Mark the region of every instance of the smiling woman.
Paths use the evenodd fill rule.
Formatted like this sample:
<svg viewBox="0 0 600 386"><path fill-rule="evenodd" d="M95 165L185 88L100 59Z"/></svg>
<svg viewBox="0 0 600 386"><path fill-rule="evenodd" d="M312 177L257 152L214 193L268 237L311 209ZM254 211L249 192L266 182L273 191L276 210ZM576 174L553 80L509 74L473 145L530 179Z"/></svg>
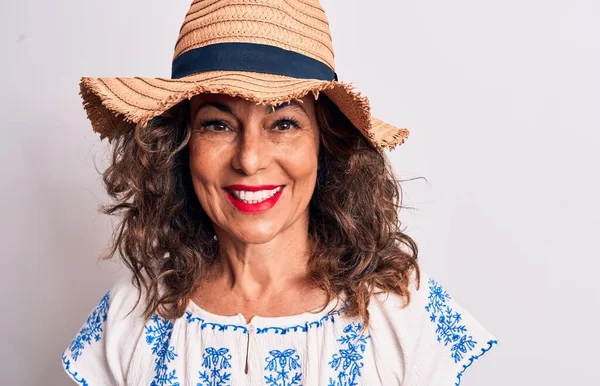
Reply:
<svg viewBox="0 0 600 386"><path fill-rule="evenodd" d="M80 384L141 385L370 385L441 386L461 383L463 373L497 341L435 281L419 271L417 245L400 227L401 190L383 149L402 144L409 132L371 117L368 101L335 75L327 20L317 0L219 2L195 0L188 13L177 44L172 79L148 78L83 78L81 84L84 105L94 129L113 143L113 160L103 176L106 189L115 202L105 205L104 213L122 216L107 259L119 252L131 275L118 282L102 299L61 358L66 372Z"/></svg>
<svg viewBox="0 0 600 386"><path fill-rule="evenodd" d="M314 99L306 96L298 101L294 100L274 107L265 107L243 99L217 94L202 94L191 99L191 111L190 168L195 191L201 203L222 202L218 210L225 217L218 220L224 227L234 223L237 229L247 226L245 232L256 232L267 228L258 223L261 218L244 216L243 213L261 213L271 209L281 197L282 202L269 215L270 222L275 217L285 217L286 221L278 225L287 227L297 221L300 214L304 212L314 190L319 148L319 128L315 112ZM203 205L211 218L219 218L207 205ZM271 226L270 232L282 231ZM217 232L217 236L226 237L222 232ZM227 229L225 233L232 233L234 229ZM214 183L218 186L214 189L210 189ZM274 235L265 235L269 240ZM214 198L210 193L218 193ZM308 224L308 217L303 222ZM243 238L248 242L252 239Z"/></svg>

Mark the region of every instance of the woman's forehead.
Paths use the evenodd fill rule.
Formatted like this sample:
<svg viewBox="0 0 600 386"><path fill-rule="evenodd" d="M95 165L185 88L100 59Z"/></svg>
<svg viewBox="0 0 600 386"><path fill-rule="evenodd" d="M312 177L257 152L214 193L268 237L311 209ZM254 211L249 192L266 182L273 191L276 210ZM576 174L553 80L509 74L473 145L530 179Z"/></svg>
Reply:
<svg viewBox="0 0 600 386"><path fill-rule="evenodd" d="M191 106L196 107L209 102L214 102L231 106L248 107L252 107L252 105L259 106L265 106L266 108L290 105L302 105L306 107L314 106L314 97L310 93L300 98L294 98L289 100L266 105L264 104L259 104L239 96L233 96L225 94L207 93L202 93L191 98Z"/></svg>

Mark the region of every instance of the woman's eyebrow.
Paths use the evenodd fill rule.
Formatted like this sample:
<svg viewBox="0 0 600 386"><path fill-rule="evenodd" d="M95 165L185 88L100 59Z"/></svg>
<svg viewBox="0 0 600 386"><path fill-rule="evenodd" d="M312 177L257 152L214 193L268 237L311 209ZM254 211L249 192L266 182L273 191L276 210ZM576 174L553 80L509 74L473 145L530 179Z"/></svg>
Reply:
<svg viewBox="0 0 600 386"><path fill-rule="evenodd" d="M223 112L235 115L232 108L229 105L217 102L204 102L198 107L197 112L206 107L212 106L213 107Z"/></svg>
<svg viewBox="0 0 600 386"><path fill-rule="evenodd" d="M267 113L271 113L279 110L286 107L292 107L300 109L303 112L307 115L308 115L303 105L297 101L295 100L291 100L287 102L286 102L273 106L267 106Z"/></svg>

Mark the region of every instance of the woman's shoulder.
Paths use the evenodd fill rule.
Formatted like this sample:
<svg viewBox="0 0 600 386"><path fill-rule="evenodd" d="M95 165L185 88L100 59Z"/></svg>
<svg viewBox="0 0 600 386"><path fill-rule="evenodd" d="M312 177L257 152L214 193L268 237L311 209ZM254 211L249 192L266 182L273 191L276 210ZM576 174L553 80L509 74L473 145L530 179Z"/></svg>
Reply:
<svg viewBox="0 0 600 386"><path fill-rule="evenodd" d="M143 311L146 305L143 291L139 292L132 282L132 275L118 277L92 308L83 324L62 354L62 361L63 367L69 376L79 384L110 384L114 385L123 383L122 369L127 367L132 355L136 343L143 334L145 321L143 317Z"/></svg>
<svg viewBox="0 0 600 386"><path fill-rule="evenodd" d="M468 311L457 302L441 283L421 271L420 280L414 274L409 285L410 299L407 303L407 297L392 293L379 294L374 296L369 307L370 317L369 329L373 339L380 341L381 346L386 346L387 355L396 355L399 363L404 363L405 385L431 385L460 384L464 371L498 343L494 336Z"/></svg>

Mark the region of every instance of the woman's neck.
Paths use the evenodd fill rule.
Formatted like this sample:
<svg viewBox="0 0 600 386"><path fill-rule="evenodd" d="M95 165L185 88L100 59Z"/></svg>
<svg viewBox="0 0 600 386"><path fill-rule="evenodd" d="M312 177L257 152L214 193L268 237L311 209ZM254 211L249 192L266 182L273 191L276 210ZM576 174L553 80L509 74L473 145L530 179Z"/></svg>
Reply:
<svg viewBox="0 0 600 386"><path fill-rule="evenodd" d="M307 233L296 232L292 234L281 233L271 241L261 244L243 244L231 242L226 238L220 240L220 259L211 275L224 291L230 291L242 300L251 301L268 298L289 290L299 289L307 284L309 273L310 241Z"/></svg>
<svg viewBox="0 0 600 386"><path fill-rule="evenodd" d="M201 276L192 299L196 304L213 313L223 315L233 315L241 313L249 320L255 315L268 316L280 316L293 315L317 309L325 304L328 297L311 279L309 264L313 244L308 232L308 219L295 224L280 232L273 239L259 244L243 242L224 232L217 232L219 245L219 259L206 275Z"/></svg>

